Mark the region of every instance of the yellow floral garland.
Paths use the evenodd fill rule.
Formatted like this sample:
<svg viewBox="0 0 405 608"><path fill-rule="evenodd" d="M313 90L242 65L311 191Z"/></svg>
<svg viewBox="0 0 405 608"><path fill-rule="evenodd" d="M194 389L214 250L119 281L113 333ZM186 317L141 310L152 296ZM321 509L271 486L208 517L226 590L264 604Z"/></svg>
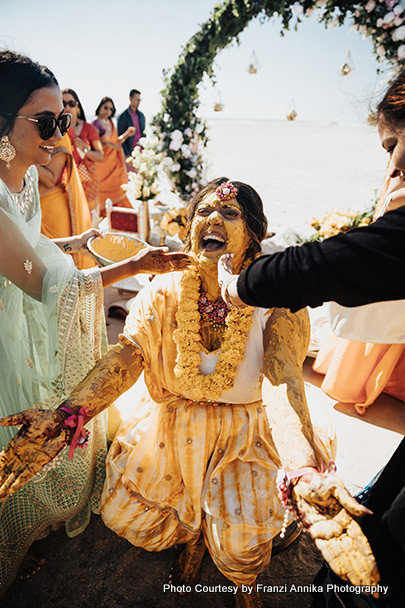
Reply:
<svg viewBox="0 0 405 608"><path fill-rule="evenodd" d="M201 373L199 367L201 363L200 316L198 308L201 280L196 267L192 267L184 271L181 286L178 309L176 314L177 328L173 334L177 349L176 365L174 371L177 378L181 378L183 388L195 401L206 400L208 394L211 401L219 398L223 392L232 388L239 365L243 361L248 333L252 325L253 306L240 309L231 309L226 318L226 326L217 363L213 373L206 375Z"/></svg>

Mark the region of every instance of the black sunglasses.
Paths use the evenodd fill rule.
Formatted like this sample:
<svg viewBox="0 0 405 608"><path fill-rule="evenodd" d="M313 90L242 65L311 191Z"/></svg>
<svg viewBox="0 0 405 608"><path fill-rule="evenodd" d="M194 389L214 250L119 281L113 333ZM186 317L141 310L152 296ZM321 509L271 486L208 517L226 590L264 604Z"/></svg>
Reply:
<svg viewBox="0 0 405 608"><path fill-rule="evenodd" d="M37 123L40 137L44 140L47 140L52 137L58 126L62 136L67 132L70 126L72 117L71 114L66 113L57 118L52 116L44 117L37 119L26 116L20 115L15 115L7 113L1 113L2 115L13 116L31 121Z"/></svg>
<svg viewBox="0 0 405 608"><path fill-rule="evenodd" d="M64 107L69 106L67 107L73 108L77 106L77 101L69 100L67 101L63 100L62 102Z"/></svg>

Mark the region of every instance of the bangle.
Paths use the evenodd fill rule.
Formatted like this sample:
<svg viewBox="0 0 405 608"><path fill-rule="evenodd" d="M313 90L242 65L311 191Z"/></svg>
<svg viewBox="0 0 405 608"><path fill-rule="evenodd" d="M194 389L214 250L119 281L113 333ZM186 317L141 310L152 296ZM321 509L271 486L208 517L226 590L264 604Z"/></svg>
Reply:
<svg viewBox="0 0 405 608"><path fill-rule="evenodd" d="M88 412L88 407L83 407L75 414L71 409L64 405L62 405L57 408L64 418L66 413L68 415L62 424L71 431L71 436L67 443L70 447L68 455L69 460L73 458L74 450L77 448L83 448L87 446L89 440L90 432L83 428L84 422Z"/></svg>
<svg viewBox="0 0 405 608"><path fill-rule="evenodd" d="M289 512L294 512L299 515L296 510L296 507L291 498L291 496L293 485L292 481L297 480L303 476L314 472L327 475L336 472L336 466L334 462L330 462L327 467L326 471L320 471L313 467L304 467L300 469L289 471L287 471L281 467L277 472L276 483L280 500L285 508L285 512L283 524L280 534L280 538L284 538L289 518Z"/></svg>
<svg viewBox="0 0 405 608"><path fill-rule="evenodd" d="M282 502L285 508L291 510L291 504L290 497L292 489L292 480L296 480L305 475L315 472L320 472L313 467L304 467L304 468L291 471L287 471L281 467L278 471L276 480L276 484L281 502Z"/></svg>
<svg viewBox="0 0 405 608"><path fill-rule="evenodd" d="M247 305L243 303L239 305L236 305L232 303L231 298L229 294L228 289L229 285L236 279L232 278L227 285L225 289L222 297L225 302L230 308L235 309L241 309L246 308Z"/></svg>
<svg viewBox="0 0 405 608"><path fill-rule="evenodd" d="M84 148L83 153L84 151L84 155L88 155L86 154L90 151L89 150L88 148Z"/></svg>

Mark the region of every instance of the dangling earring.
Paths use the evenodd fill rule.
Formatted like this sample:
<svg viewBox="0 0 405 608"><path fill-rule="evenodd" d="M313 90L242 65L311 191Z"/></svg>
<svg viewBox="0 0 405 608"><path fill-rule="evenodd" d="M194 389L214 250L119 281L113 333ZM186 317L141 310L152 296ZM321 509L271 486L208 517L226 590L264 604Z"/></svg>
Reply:
<svg viewBox="0 0 405 608"><path fill-rule="evenodd" d="M6 168L10 170L10 162L14 159L16 155L16 151L14 147L11 143L8 137L6 135L1 138L0 143L0 160L6 161Z"/></svg>

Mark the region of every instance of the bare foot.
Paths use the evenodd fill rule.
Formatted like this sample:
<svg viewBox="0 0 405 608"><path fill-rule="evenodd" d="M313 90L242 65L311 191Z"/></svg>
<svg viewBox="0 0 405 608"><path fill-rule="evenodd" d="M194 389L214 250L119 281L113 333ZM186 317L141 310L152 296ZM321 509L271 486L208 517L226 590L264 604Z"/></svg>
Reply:
<svg viewBox="0 0 405 608"><path fill-rule="evenodd" d="M30 549L22 560L18 574L18 577L22 579L29 578L38 572L46 560L42 558L31 549Z"/></svg>
<svg viewBox="0 0 405 608"><path fill-rule="evenodd" d="M183 596L186 592L185 587L194 583L197 577L206 548L206 547L202 533L194 540L187 543L185 547L171 567L169 577L169 584L173 585L178 593Z"/></svg>

